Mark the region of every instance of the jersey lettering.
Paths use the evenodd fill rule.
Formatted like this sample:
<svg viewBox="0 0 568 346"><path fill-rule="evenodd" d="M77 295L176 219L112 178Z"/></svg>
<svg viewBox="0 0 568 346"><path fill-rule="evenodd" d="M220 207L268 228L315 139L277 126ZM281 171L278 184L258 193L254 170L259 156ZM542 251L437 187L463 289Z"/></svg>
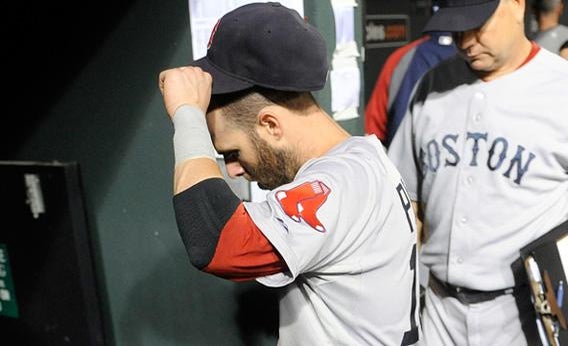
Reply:
<svg viewBox="0 0 568 346"><path fill-rule="evenodd" d="M412 345L416 344L419 339L419 333L417 324L416 319L416 314L418 298L416 294L416 281L417 283L416 275L416 244L414 244L412 250L410 261L410 269L414 272L414 276L411 295L412 295L411 307L410 322L411 328L404 333L403 338L401 342L401 346Z"/></svg>
<svg viewBox="0 0 568 346"><path fill-rule="evenodd" d="M418 300L416 286L417 281L416 260L416 241L413 245L409 266L413 274L413 281L411 295L410 328L409 330L405 331L401 342L401 346L412 345L418 342L419 337L418 326L416 319L417 305ZM409 226L410 232L413 235L415 228L411 218L415 218L415 216L409 196L402 181L396 187L397 192L406 215Z"/></svg>
<svg viewBox="0 0 568 346"><path fill-rule="evenodd" d="M466 158L470 161L463 161L470 167L479 167L484 166L493 172L502 169L502 175L507 178L512 180L516 185L521 185L523 176L529 171L530 165L536 156L533 152L526 152L525 146L517 145L515 149L510 150L510 145L507 139L503 137L496 137L490 141L488 132L467 132L465 139L465 145L459 142L459 134L449 134L442 136L442 140L433 139L427 142L425 146L421 148L419 153L421 164L423 178L429 172L435 173L442 168L457 166L462 159ZM457 148L464 146L464 153L460 155Z"/></svg>
<svg viewBox="0 0 568 346"><path fill-rule="evenodd" d="M414 230L411 219L415 217L412 209L412 205L408 194L402 182L400 183L399 183L396 189L400 199L402 205L405 211L406 216L408 224L409 224L410 232L413 234Z"/></svg>
<svg viewBox="0 0 568 346"><path fill-rule="evenodd" d="M326 200L331 190L325 184L319 181L313 181L304 183L289 190L278 190L275 195L283 210L290 218L296 222L300 222L303 220L311 227L320 232L325 232L325 228L316 215L317 211Z"/></svg>

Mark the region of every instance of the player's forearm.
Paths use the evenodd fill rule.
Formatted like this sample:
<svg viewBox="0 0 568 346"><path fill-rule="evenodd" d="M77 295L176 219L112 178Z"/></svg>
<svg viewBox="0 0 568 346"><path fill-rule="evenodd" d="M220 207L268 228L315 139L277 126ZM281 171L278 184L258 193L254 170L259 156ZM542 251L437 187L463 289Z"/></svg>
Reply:
<svg viewBox="0 0 568 346"><path fill-rule="evenodd" d="M205 116L199 108L187 105L183 105L177 109L173 117L175 132L173 141L176 167L174 174L174 194L177 194L206 179L216 177L223 177L217 164L215 156L215 152L207 127Z"/></svg>

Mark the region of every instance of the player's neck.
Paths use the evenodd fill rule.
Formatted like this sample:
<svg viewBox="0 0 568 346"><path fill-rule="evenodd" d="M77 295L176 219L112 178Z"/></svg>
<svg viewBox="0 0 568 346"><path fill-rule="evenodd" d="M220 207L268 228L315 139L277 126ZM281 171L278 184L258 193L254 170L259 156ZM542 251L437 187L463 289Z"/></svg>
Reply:
<svg viewBox="0 0 568 346"><path fill-rule="evenodd" d="M296 140L298 144L298 149L303 152L303 156L306 161L310 159L322 156L334 147L350 137L350 134L344 129L327 114L322 109L317 112L306 116L299 116L297 120L299 120L295 134ZM317 129L315 133L313 129Z"/></svg>
<svg viewBox="0 0 568 346"><path fill-rule="evenodd" d="M526 63L530 59L533 48L533 45L531 41L523 35L522 39L519 43L515 45L516 49L508 55L508 60L504 62L501 66L491 71L485 72L479 72L478 75L483 81L488 82L496 79L503 76L511 73L515 71Z"/></svg>

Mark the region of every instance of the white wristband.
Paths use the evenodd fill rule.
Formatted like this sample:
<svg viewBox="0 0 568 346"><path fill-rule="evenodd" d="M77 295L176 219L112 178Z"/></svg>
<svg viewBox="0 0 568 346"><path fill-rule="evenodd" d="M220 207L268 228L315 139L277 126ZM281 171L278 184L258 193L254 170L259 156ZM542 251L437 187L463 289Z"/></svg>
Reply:
<svg viewBox="0 0 568 346"><path fill-rule="evenodd" d="M176 166L189 159L201 157L207 157L216 160L215 151L208 129L204 113L199 108L189 105L181 105L175 112L173 119L174 128L175 130L173 139L175 162Z"/></svg>

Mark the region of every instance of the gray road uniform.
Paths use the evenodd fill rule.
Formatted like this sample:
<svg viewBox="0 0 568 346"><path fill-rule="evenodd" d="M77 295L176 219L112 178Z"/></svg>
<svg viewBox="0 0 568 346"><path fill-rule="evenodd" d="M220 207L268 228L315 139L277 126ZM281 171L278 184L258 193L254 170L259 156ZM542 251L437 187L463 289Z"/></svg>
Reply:
<svg viewBox="0 0 568 346"><path fill-rule="evenodd" d="M519 249L568 218L568 62L541 48L532 59L516 71L488 82L481 81L458 56L447 61L425 75L416 89L408 111L389 149L389 155L407 183L411 199L421 203L424 211L424 225L429 234L423 245L420 258L436 279L427 290L423 326L426 342L433 345L456 344L505 345L526 343L521 331L521 323L534 324L530 306L520 314L510 289L523 283L514 277L522 271L511 266L519 256ZM490 291L496 294L479 294L487 300L470 304L431 291L441 283L475 291ZM476 336L476 340L469 340L467 334ZM443 320L449 328L440 326Z"/></svg>

